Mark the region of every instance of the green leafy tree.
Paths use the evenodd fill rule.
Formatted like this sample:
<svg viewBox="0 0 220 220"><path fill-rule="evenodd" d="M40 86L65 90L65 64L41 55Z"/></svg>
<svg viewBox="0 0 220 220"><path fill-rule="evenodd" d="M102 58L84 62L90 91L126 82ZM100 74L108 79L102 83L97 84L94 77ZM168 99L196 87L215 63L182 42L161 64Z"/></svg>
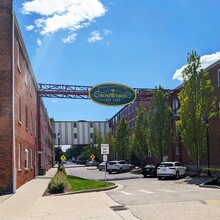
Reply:
<svg viewBox="0 0 220 220"><path fill-rule="evenodd" d="M133 153L135 153L136 154L132 154L135 159L135 155L137 156L140 162L141 160L141 165L142 165L144 158L147 154L148 147L147 146L147 119L146 110L144 106L142 105L140 105L137 110L138 111L138 115L136 120L134 132L132 136L132 145Z"/></svg>
<svg viewBox="0 0 220 220"><path fill-rule="evenodd" d="M183 142L185 147L187 148L191 158L197 162L197 172L199 172L200 166L200 159L206 151L206 147L207 141L205 137L206 132L205 121L210 119L216 114L215 110L216 106L216 99L213 95L213 91L214 89L209 78L208 73L201 68L200 56L193 50L192 53L188 54L187 60L188 64L182 72L182 76L184 81L182 89L178 96L180 104L179 115L179 119L177 122L177 126L181 136Z"/></svg>
<svg viewBox="0 0 220 220"><path fill-rule="evenodd" d="M116 143L116 153L119 159L124 159L124 160L128 158L129 148L129 140L130 130L127 122L123 116L119 124L116 129L116 139L115 137Z"/></svg>
<svg viewBox="0 0 220 220"><path fill-rule="evenodd" d="M152 102L148 113L148 133L147 131L148 136L147 138L150 151L151 151L154 156L162 161L163 160L163 156L167 155L167 150L169 146L173 143L172 114L172 112L168 102L168 96L166 92L164 91L163 87L159 86L157 89L157 86L153 92Z"/></svg>
<svg viewBox="0 0 220 220"><path fill-rule="evenodd" d="M104 143L109 144L109 151L108 160L112 160L115 159L115 141L111 131L110 131L105 135L104 142Z"/></svg>
<svg viewBox="0 0 220 220"><path fill-rule="evenodd" d="M101 145L103 141L103 139L101 131L98 130L96 125L94 125L93 132L93 139L94 155L96 156L96 160L100 160L102 159L101 156Z"/></svg>

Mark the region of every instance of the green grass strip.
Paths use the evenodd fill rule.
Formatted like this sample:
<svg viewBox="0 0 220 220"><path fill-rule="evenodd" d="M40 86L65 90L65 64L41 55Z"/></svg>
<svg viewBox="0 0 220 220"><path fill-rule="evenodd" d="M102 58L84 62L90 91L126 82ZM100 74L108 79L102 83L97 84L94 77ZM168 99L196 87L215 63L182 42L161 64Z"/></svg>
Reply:
<svg viewBox="0 0 220 220"><path fill-rule="evenodd" d="M71 186L72 191L89 190L95 190L97 189L110 187L115 185L115 184L107 182L106 183L101 181L90 180L81 178L76 176L67 176L67 179L69 183Z"/></svg>

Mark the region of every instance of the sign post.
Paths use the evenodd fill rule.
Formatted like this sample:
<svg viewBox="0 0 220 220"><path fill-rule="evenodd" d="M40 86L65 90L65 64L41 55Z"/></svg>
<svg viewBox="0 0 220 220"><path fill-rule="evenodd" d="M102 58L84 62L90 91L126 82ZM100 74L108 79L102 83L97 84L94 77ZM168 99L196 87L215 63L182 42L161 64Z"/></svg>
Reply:
<svg viewBox="0 0 220 220"><path fill-rule="evenodd" d="M109 144L101 144L101 153L103 156L103 160L105 163L105 185L106 183L106 173L107 169L106 171L107 165L107 156L109 153Z"/></svg>

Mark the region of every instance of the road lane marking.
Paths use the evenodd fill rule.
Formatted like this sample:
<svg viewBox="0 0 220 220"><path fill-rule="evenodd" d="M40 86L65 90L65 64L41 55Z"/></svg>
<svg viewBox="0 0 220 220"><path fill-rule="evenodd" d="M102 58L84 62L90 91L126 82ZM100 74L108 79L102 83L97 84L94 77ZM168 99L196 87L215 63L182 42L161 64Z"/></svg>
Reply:
<svg viewBox="0 0 220 220"><path fill-rule="evenodd" d="M148 193L146 194L151 194L155 193L155 192L144 190L138 190L141 192Z"/></svg>
<svg viewBox="0 0 220 220"><path fill-rule="evenodd" d="M219 204L220 206L220 201L216 200L208 200L206 201L210 203Z"/></svg>
<svg viewBox="0 0 220 220"><path fill-rule="evenodd" d="M133 194L123 191L118 191L121 193L125 195L131 195Z"/></svg>
<svg viewBox="0 0 220 220"><path fill-rule="evenodd" d="M168 190L162 189L157 189L157 190L168 193L175 193L175 191Z"/></svg>

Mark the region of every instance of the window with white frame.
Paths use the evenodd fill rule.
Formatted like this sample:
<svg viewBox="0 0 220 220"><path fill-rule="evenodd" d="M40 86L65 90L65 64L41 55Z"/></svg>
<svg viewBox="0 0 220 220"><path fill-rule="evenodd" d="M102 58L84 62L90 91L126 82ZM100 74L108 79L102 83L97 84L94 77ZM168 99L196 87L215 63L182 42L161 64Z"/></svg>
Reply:
<svg viewBox="0 0 220 220"><path fill-rule="evenodd" d="M152 157L152 154L150 150L148 150L148 157Z"/></svg>
<svg viewBox="0 0 220 220"><path fill-rule="evenodd" d="M18 121L21 122L21 97L22 96L18 95Z"/></svg>
<svg viewBox="0 0 220 220"><path fill-rule="evenodd" d="M30 114L30 131L32 134L33 130L33 122L32 111Z"/></svg>
<svg viewBox="0 0 220 220"><path fill-rule="evenodd" d="M31 80L29 80L29 84L30 96L32 96L32 84L31 75L29 79Z"/></svg>
<svg viewBox="0 0 220 220"><path fill-rule="evenodd" d="M172 103L173 111L173 115L176 116L178 115L178 99L174 99Z"/></svg>
<svg viewBox="0 0 220 220"><path fill-rule="evenodd" d="M17 47L17 66L20 71L20 48L18 40L16 43Z"/></svg>
<svg viewBox="0 0 220 220"><path fill-rule="evenodd" d="M26 61L24 61L24 78L25 84L27 87L28 75L28 71Z"/></svg>
<svg viewBox="0 0 220 220"><path fill-rule="evenodd" d="M29 150L25 149L25 170L28 170L28 151Z"/></svg>
<svg viewBox="0 0 220 220"><path fill-rule="evenodd" d="M22 170L21 169L21 145L19 142L18 147L18 171Z"/></svg>
<svg viewBox="0 0 220 220"><path fill-rule="evenodd" d="M219 88L220 86L220 68L217 73L218 85Z"/></svg>

